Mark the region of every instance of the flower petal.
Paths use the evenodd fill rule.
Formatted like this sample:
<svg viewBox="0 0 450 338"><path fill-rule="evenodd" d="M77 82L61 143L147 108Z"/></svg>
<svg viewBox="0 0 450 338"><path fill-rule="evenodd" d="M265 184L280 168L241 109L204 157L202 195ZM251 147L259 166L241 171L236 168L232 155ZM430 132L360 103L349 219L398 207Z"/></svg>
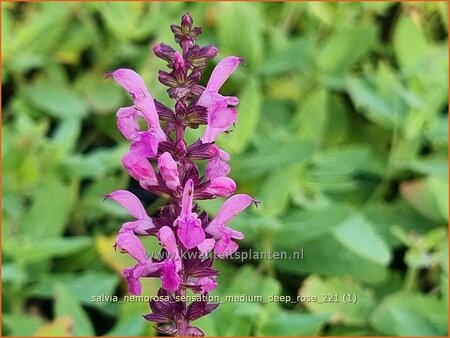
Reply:
<svg viewBox="0 0 450 338"><path fill-rule="evenodd" d="M210 180L214 179L218 177L223 177L227 175L230 171L230 167L227 163L226 161L222 160L220 156L217 156L208 161L205 171L206 177Z"/></svg>
<svg viewBox="0 0 450 338"><path fill-rule="evenodd" d="M181 281L181 279L177 271L177 266L173 260L169 260L164 263L164 264L161 269L161 278L162 286L165 290L170 291L175 291L179 288Z"/></svg>
<svg viewBox="0 0 450 338"><path fill-rule="evenodd" d="M148 217L148 216L142 204L138 198L132 193L126 190L117 190L105 196L110 199L111 199L120 205L128 211L134 218L139 219L143 219Z"/></svg>
<svg viewBox="0 0 450 338"><path fill-rule="evenodd" d="M136 267L131 267L133 268L127 268L122 270L122 275L126 281L128 285L128 289L131 294L136 295L140 295L142 291L142 287L139 278L135 278L134 274L135 268Z"/></svg>
<svg viewBox="0 0 450 338"><path fill-rule="evenodd" d="M133 140L138 137L140 130L139 124L136 119L136 115L137 111L134 107L125 107L119 109L117 113L117 124L118 128L127 140Z"/></svg>
<svg viewBox="0 0 450 338"><path fill-rule="evenodd" d="M208 125L214 128L230 128L232 124L236 122L237 116L237 110L234 108L224 108L223 105L217 104L213 108L208 114Z"/></svg>
<svg viewBox="0 0 450 338"><path fill-rule="evenodd" d="M194 184L192 179L189 179L186 183L183 190L182 203L182 207L181 216L186 218L191 216L192 212L193 204L193 200Z"/></svg>
<svg viewBox="0 0 450 338"><path fill-rule="evenodd" d="M145 263L147 260L147 255L144 247L142 243L137 236L130 232L122 232L117 236L116 240L116 244L120 249L125 251L138 261L140 263Z"/></svg>
<svg viewBox="0 0 450 338"><path fill-rule="evenodd" d="M236 188L236 184L231 178L227 177L217 177L213 179L212 179L209 184L208 186L205 190L206 193L210 193L214 196L218 196L222 197L225 196L229 196L234 192Z"/></svg>
<svg viewBox="0 0 450 338"><path fill-rule="evenodd" d="M164 248L170 253L177 256L179 255L178 249L174 233L173 233L172 229L167 226L165 226L160 229L158 233L158 237Z"/></svg>
<svg viewBox="0 0 450 338"><path fill-rule="evenodd" d="M113 77L115 81L129 92L135 105L141 112L149 127L155 129L159 141L166 140L166 136L159 124L159 119L153 98L148 91L144 82L140 75L131 69L119 69L109 74Z"/></svg>
<svg viewBox="0 0 450 338"><path fill-rule="evenodd" d="M168 188L172 190L176 190L180 184L178 171L177 167L177 163L175 161L172 157L170 153L165 152L158 158L158 165L159 171L161 175L165 181Z"/></svg>
<svg viewBox="0 0 450 338"><path fill-rule="evenodd" d="M158 140L156 135L151 131L141 133L139 139L132 143L130 149L131 152L136 155L148 158L152 158L156 156L158 147Z"/></svg>
<svg viewBox="0 0 450 338"><path fill-rule="evenodd" d="M215 253L221 256L226 256L230 255L235 252L238 248L238 244L231 240L231 236L228 234L224 234L216 244L215 247Z"/></svg>
<svg viewBox="0 0 450 338"><path fill-rule="evenodd" d="M215 240L211 238L207 239L206 239L197 246L200 251L203 255L205 255L211 251L214 248L215 244Z"/></svg>
<svg viewBox="0 0 450 338"><path fill-rule="evenodd" d="M229 56L220 61L216 66L211 74L211 75L206 88L207 91L215 91L217 92L224 83L229 77L236 69L243 59L235 56Z"/></svg>
<svg viewBox="0 0 450 338"><path fill-rule="evenodd" d="M201 293L207 293L213 290L217 287L217 283L215 279L208 277L202 277L195 281L195 284L201 286Z"/></svg>
<svg viewBox="0 0 450 338"><path fill-rule="evenodd" d="M121 161L123 165L131 176L138 181L142 182L149 186L158 184L158 182L153 168L149 161L144 157L136 155L132 153L128 153L123 156Z"/></svg>
<svg viewBox="0 0 450 338"><path fill-rule="evenodd" d="M234 217L244 210L251 204L253 200L250 196L243 194L236 194L225 201L221 208L214 219L213 219L205 229L205 231L214 236L218 236L223 229L226 224Z"/></svg>
<svg viewBox="0 0 450 338"><path fill-rule="evenodd" d="M178 228L177 233L178 237L186 249L191 249L197 246L205 240L205 234L203 229L201 226L201 220L197 219L192 219L184 220L182 219L178 220Z"/></svg>

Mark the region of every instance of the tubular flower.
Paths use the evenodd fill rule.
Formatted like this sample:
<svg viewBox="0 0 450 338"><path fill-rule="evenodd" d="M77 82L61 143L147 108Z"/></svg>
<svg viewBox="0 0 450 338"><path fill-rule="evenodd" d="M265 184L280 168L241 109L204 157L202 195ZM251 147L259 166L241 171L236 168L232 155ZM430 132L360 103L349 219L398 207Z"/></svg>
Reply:
<svg viewBox="0 0 450 338"><path fill-rule="evenodd" d="M117 125L120 132L130 143L130 149L121 159L123 166L142 188L154 194L171 198L155 217L150 217L137 196L127 190L117 190L105 196L124 208L133 219L124 223L120 229L114 247L124 254L130 255L136 262L134 266L124 269L122 275L127 283L129 292L138 295L142 293L141 278L158 277L161 282L158 301L150 301L151 313L143 316L148 320L154 322L158 331L164 335L181 336L203 336L204 332L199 327L191 326L191 322L212 312L218 305L205 301L183 302L179 296L185 296L188 289L197 294L206 295L217 287L217 271L213 267L215 257L209 257L211 253L223 256L230 255L238 249L237 241L245 235L226 226L232 218L245 209L254 201L250 196L243 194L232 195L237 187L235 182L227 176L230 171L229 154L214 144L216 138L236 123L239 98L232 96L223 96L218 91L244 59L234 56L226 57L214 68L205 89L199 82L208 61L214 58L219 51L213 46L200 47L195 42L202 29L193 26L193 21L189 13L182 16L181 25L174 25L170 27L181 50L177 50L166 44L161 43L153 47L153 54L167 62L168 71L159 71L158 80L168 88L167 92L174 101L173 108L168 107L153 98L142 79L135 71L122 68L107 74L129 93L133 104L119 109L117 113ZM196 205L196 200L217 198L228 197L213 220ZM141 236L155 236L159 242L161 250L157 259L148 254L141 240ZM197 128L201 125L206 125L204 135L192 144L187 143L185 133L187 128ZM197 166L196 161L207 161L204 172Z"/></svg>

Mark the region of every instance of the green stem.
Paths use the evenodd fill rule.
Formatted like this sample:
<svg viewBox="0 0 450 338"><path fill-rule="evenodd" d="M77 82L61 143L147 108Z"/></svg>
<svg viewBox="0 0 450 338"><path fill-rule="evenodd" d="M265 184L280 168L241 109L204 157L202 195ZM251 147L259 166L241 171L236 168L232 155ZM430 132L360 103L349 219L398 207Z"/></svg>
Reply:
<svg viewBox="0 0 450 338"><path fill-rule="evenodd" d="M404 287L404 291L408 293L411 293L415 291L417 287L418 269L412 267L408 267L405 278Z"/></svg>

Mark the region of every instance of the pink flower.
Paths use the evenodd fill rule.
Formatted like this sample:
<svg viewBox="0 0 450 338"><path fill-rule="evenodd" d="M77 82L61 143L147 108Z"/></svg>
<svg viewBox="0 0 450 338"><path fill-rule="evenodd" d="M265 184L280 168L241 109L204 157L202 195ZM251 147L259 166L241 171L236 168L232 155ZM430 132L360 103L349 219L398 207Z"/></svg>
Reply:
<svg viewBox="0 0 450 338"><path fill-rule="evenodd" d="M198 104L207 108L208 112L208 124L204 134L200 140L204 143L214 142L217 136L221 133L227 131L236 120L237 116L237 110L228 106L236 106L239 102L238 98L222 96L218 91L224 83L236 69L243 59L234 56L230 56L219 62L213 71L207 85L205 90L200 97L198 101Z"/></svg>
<svg viewBox="0 0 450 338"><path fill-rule="evenodd" d="M217 177L212 179L207 187L204 191L206 193L210 194L214 197L225 197L229 196L234 192L236 188L236 184L231 178L225 177Z"/></svg>
<svg viewBox="0 0 450 338"><path fill-rule="evenodd" d="M122 275L128 283L130 294L140 295L142 290L140 278L158 270L158 265L153 263L147 256L145 249L143 245L137 236L130 232L121 232L117 237L115 246L119 248L123 253L127 253L139 262L135 266L123 270Z"/></svg>
<svg viewBox="0 0 450 338"><path fill-rule="evenodd" d="M179 273L182 268L182 264L177 245L175 236L172 230L167 226L165 226L160 229L158 233L158 237L163 248L167 250L168 254L168 258L162 263L161 272L161 279L163 288L169 291L176 291L179 287L181 282L181 278Z"/></svg>
<svg viewBox="0 0 450 338"><path fill-rule="evenodd" d="M143 188L150 186L158 185L158 181L153 168L149 161L144 157L136 155L132 153L128 153L123 156L121 161L123 165L131 176L140 183Z"/></svg>
<svg viewBox="0 0 450 338"><path fill-rule="evenodd" d="M105 197L113 200L127 210L136 220L132 222L124 223L119 232L133 232L137 234L147 234L147 230L154 228L154 225L151 219L147 214L142 204L136 196L130 192L125 190L117 190L113 192L105 196Z"/></svg>
<svg viewBox="0 0 450 338"><path fill-rule="evenodd" d="M199 278L193 283L201 287L201 291L199 293L201 294L208 293L213 290L217 287L217 283L215 279L216 278L206 277L201 277L203 278Z"/></svg>
<svg viewBox="0 0 450 338"><path fill-rule="evenodd" d="M230 167L227 162L229 159L229 154L225 151L220 149L219 151L219 155L214 157L210 160L209 160L205 170L206 176L209 180L219 177L223 177L227 175L230 171Z"/></svg>
<svg viewBox="0 0 450 338"><path fill-rule="evenodd" d="M158 165L159 171L161 175L165 181L167 187L172 190L176 191L179 185L180 185L178 169L177 168L177 164L170 154L171 153L165 152L158 158Z"/></svg>
<svg viewBox="0 0 450 338"><path fill-rule="evenodd" d="M193 180L189 179L186 183L183 192L182 204L182 208L181 215L174 221L174 226L178 226L177 234L180 240L186 249L190 249L195 247L204 241L205 235L201 225L201 220L198 218L197 214L192 212L193 204L193 197L194 189Z"/></svg>
<svg viewBox="0 0 450 338"><path fill-rule="evenodd" d="M134 103L133 107L122 108L117 112L118 124L118 128L127 139L135 141L131 145L131 151L137 155L148 157L153 157L157 154L158 143L166 140L167 138L159 123L159 119L153 98L148 91L141 77L135 71L128 69L119 69L107 75L113 77L115 81L129 92ZM137 119L139 117L143 117L146 122L148 127L148 131L141 131Z"/></svg>
<svg viewBox="0 0 450 338"><path fill-rule="evenodd" d="M218 254L222 254L229 255L237 250L238 246L232 239L241 239L244 237L242 233L225 226L230 220L244 210L251 204L253 200L250 196L243 194L238 194L231 197L226 201L224 203L214 219L213 219L204 230L214 238L218 240L215 246L215 252Z"/></svg>

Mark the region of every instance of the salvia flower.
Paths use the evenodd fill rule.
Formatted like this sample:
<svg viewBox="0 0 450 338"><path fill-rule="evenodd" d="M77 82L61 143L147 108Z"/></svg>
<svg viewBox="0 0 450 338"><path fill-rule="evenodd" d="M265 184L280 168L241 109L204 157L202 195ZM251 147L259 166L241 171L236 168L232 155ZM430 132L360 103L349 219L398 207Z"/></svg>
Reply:
<svg viewBox="0 0 450 338"><path fill-rule="evenodd" d="M228 226L231 219L249 206L254 200L246 194L233 195L237 185L228 175L230 171L229 154L213 143L220 134L228 131L236 121L239 98L232 96L225 96L219 93L222 86L244 59L232 55L220 61L214 69L205 88L199 82L207 62L216 56L219 51L213 46L200 47L195 42L202 29L193 26L193 19L188 13L182 17L180 26L172 24L171 29L182 50L177 50L166 44L161 43L153 47L154 54L167 62L169 71L159 71L158 80L168 88L167 93L175 101L171 109L152 97L143 80L137 73L129 69L119 69L106 75L112 78L130 94L133 105L119 109L117 113L117 126L125 138L130 141L129 151L123 155L121 162L131 177L137 181L142 188L154 194L170 198L169 204L161 208L158 215L150 218L138 197L126 190L117 190L104 196L123 207L130 214L130 220L124 223L120 229L114 247L134 259L136 264L121 271L131 294L140 295L142 291L141 278L157 277L162 281L158 294L166 300L150 301L151 313L143 317L157 324L157 330L163 334L177 336L203 336L204 332L199 327L191 326L191 322L213 311L219 305L201 301L187 302L179 299L189 292L206 295L217 287L217 271L213 267L214 258L211 253L225 257L235 252L238 248L237 240L243 239L244 235ZM195 200L228 197L214 219L210 219L206 213L199 208ZM155 236L160 243L161 251L157 259L148 253L140 237ZM205 124L204 136L192 144L187 144L185 137L186 128L197 128ZM205 171L201 173L195 161L207 161Z"/></svg>

